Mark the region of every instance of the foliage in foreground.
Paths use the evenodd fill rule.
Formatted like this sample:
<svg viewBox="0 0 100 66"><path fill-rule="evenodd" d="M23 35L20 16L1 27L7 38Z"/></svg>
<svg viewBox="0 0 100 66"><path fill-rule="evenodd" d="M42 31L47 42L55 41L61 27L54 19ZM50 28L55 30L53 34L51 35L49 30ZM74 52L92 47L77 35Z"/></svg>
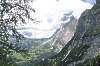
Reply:
<svg viewBox="0 0 100 66"><path fill-rule="evenodd" d="M24 38L23 36L18 33L16 27L20 24L26 23L30 20L34 21L34 20L32 17L31 19L30 12L34 12L36 11L32 8L31 7L29 4L30 4L31 0L0 0L0 66L14 66L16 58L12 57L13 52L14 53L19 53L20 55L20 53L24 56L26 55L27 51L25 50L20 49L20 47L13 46L16 44L18 45L21 39ZM14 36L13 37L17 43L14 43L10 42L10 40L12 37L10 36Z"/></svg>

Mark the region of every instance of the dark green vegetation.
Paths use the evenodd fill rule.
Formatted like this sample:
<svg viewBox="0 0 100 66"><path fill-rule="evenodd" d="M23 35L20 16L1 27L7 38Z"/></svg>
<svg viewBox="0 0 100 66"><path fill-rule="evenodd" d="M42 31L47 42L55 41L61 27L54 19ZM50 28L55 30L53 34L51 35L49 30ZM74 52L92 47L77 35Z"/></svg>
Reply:
<svg viewBox="0 0 100 66"><path fill-rule="evenodd" d="M49 44L53 44L50 42L53 42L49 39L34 39L26 38L22 38L19 42L15 42L16 43L18 43L13 46L16 47L22 50L19 51L19 53L13 52L12 51L11 58L14 58L15 65L20 66L25 66L23 65L30 66L30 65L33 66L35 62L41 61L45 58L48 58L53 55L52 54L54 55L56 53L51 51L54 49L51 49L51 45ZM14 42L15 41L11 41L13 44ZM23 50L24 50L24 52L20 51Z"/></svg>

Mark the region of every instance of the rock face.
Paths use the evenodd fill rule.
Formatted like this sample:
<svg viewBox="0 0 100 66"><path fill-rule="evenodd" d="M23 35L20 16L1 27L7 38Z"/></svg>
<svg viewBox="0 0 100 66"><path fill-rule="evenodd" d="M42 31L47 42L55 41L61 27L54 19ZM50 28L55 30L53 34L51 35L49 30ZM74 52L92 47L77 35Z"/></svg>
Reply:
<svg viewBox="0 0 100 66"><path fill-rule="evenodd" d="M96 0L96 3L99 4L100 4L100 0Z"/></svg>
<svg viewBox="0 0 100 66"><path fill-rule="evenodd" d="M70 41L74 34L76 28L77 22L77 18L76 20L74 16L71 16L70 19L71 20L67 23L62 24L60 28L60 29L57 30L55 34L51 37L52 41L51 47L52 46L55 52L59 52L66 44L66 42L67 44L69 40Z"/></svg>
<svg viewBox="0 0 100 66"><path fill-rule="evenodd" d="M37 66L100 66L100 57L99 57L94 60L92 60L100 54L100 0L97 0L97 2L92 9L84 11L79 19L77 29L76 27L76 31L73 37L60 52L56 55L49 59L42 61L44 62L39 63L42 64ZM48 60L48 62L46 61ZM96 60L97 59L99 60Z"/></svg>

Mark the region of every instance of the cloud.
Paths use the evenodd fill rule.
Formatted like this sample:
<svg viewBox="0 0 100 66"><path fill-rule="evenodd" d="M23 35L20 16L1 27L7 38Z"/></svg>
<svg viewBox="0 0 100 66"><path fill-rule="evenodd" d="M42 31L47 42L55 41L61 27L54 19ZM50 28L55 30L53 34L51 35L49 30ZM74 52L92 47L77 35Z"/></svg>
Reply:
<svg viewBox="0 0 100 66"><path fill-rule="evenodd" d="M86 2L84 2L80 0L58 0L60 1L52 0L35 0L32 5L32 6L36 11L35 15L34 15L37 19L37 21L38 19L41 23L37 25L32 24L28 24L30 25L25 27L33 27L38 29L40 30L34 30L34 29L30 31L33 32L32 34L33 38L34 36L38 38L39 38L40 35L40 38L46 37L50 37L54 32L54 31L60 27L60 25L62 22L61 20L64 15L65 14L71 12L72 12L72 15L78 19L83 11L87 9L90 9L93 5L90 4ZM43 31L45 30L50 30L48 31ZM67 18L62 19L64 20ZM27 30L29 31L31 30ZM33 33L35 32L35 34Z"/></svg>
<svg viewBox="0 0 100 66"><path fill-rule="evenodd" d="M81 1L90 3L90 4L94 5L96 2L96 0L81 0Z"/></svg>

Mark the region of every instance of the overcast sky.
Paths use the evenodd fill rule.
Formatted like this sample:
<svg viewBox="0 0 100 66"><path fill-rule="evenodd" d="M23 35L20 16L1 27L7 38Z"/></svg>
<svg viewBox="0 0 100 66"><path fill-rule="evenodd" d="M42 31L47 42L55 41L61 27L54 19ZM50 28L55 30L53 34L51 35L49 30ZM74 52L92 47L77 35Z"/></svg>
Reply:
<svg viewBox="0 0 100 66"><path fill-rule="evenodd" d="M34 1L32 5L32 6L36 11L35 15L34 15L37 19L38 20L40 21L40 24L33 24L31 23L27 24L27 27L32 27L37 29L32 29L20 31L22 33L25 31L32 33L31 39L32 38L47 38L51 36L55 31L55 30L59 28L59 27L62 22L61 23L61 19L63 15L63 14L68 13L72 11L73 11L72 15L78 19L83 11L87 9L90 9L93 5L87 2L84 2L80 0L34 0ZM28 37L27 35L24 36Z"/></svg>

